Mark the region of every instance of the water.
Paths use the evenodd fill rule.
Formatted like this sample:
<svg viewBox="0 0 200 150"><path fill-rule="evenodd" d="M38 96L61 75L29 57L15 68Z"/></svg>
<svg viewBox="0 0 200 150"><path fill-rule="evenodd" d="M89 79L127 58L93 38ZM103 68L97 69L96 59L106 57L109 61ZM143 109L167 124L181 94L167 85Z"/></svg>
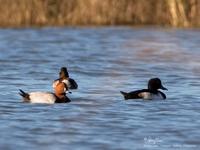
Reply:
<svg viewBox="0 0 200 150"><path fill-rule="evenodd" d="M0 107L0 149L10 150L45 149L53 150L68 149L79 149L83 150L94 149L122 150L137 149L200 149L200 133L199 129L200 121L200 95L199 91L200 83L200 33L198 29L190 29L186 30L178 29L166 29L114 27L110 28L58 28L26 29L0 29L0 94L1 98ZM79 85L79 89L69 96L73 102L66 104L56 104L52 105L38 104L23 104L17 90L20 88L26 91L52 91L52 81L58 77L58 72L61 66L67 66L71 77L75 79ZM148 80L153 77L160 77L164 85L170 90L166 92L167 100L163 101L148 101L136 100L124 101L119 92L120 90L129 91L145 88Z"/></svg>

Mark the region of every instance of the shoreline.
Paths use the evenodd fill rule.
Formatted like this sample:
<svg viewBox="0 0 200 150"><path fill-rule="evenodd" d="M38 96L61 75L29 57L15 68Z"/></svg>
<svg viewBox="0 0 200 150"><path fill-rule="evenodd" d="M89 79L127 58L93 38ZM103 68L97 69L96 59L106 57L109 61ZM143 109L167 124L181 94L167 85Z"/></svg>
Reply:
<svg viewBox="0 0 200 150"><path fill-rule="evenodd" d="M4 27L0 26L0 30L7 29L37 29L54 28L80 28L78 29L83 28L83 29L90 28L100 28L98 29L105 28L126 28L141 29L145 29L143 28L150 29L175 29L182 30L180 29L189 30L199 30L200 28L200 27L181 27L167 26L151 25L44 25L40 26L36 25L32 25L28 26L8 26Z"/></svg>

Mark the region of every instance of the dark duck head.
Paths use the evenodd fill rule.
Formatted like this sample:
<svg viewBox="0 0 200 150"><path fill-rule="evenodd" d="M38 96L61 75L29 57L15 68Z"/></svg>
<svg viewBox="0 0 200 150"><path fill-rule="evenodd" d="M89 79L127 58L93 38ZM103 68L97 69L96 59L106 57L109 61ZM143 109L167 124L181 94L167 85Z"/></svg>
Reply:
<svg viewBox="0 0 200 150"><path fill-rule="evenodd" d="M165 88L162 84L161 80L158 78L153 78L149 80L148 83L148 89L153 93L157 93L158 91L158 89L165 90L167 90L167 88Z"/></svg>

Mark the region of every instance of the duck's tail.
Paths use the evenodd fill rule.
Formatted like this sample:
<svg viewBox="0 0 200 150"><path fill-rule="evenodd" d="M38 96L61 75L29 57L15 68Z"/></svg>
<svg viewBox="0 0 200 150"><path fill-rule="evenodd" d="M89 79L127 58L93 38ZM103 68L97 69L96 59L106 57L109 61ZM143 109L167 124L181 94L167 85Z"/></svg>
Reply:
<svg viewBox="0 0 200 150"><path fill-rule="evenodd" d="M121 91L120 92L124 97L125 101L126 100L130 99L128 97L128 93Z"/></svg>
<svg viewBox="0 0 200 150"><path fill-rule="evenodd" d="M20 89L19 88L20 93L19 91L19 96L20 94L23 98L25 102L31 101L30 100L29 94Z"/></svg>
<svg viewBox="0 0 200 150"><path fill-rule="evenodd" d="M70 89L78 89L78 85L74 79L70 78L69 77L69 81L71 85Z"/></svg>

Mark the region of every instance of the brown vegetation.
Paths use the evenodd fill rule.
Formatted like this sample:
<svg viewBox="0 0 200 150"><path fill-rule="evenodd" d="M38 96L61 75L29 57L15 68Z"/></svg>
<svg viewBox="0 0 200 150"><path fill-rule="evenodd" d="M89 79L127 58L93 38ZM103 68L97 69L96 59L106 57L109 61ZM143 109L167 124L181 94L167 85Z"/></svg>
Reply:
<svg viewBox="0 0 200 150"><path fill-rule="evenodd" d="M187 27L200 27L200 0L0 0L0 26L5 27L37 26L53 25L54 26L77 25L159 25L164 26Z"/></svg>

